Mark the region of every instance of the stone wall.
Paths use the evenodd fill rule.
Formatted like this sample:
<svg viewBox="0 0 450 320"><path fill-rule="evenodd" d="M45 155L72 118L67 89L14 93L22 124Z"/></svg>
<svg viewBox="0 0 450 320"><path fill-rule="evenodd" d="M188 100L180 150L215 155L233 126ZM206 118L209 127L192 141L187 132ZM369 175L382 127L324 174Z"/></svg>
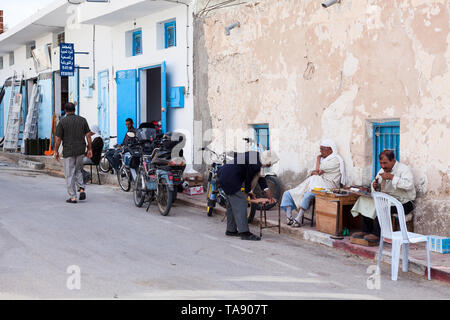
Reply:
<svg viewBox="0 0 450 320"><path fill-rule="evenodd" d="M224 142L236 141L253 124L268 123L270 127L271 148L279 153L281 161L275 168L285 187L291 187L299 183L313 165L321 138L333 138L337 143L341 155L345 160L348 180L353 184L369 184L372 176L372 122L394 120L400 120L400 161L411 166L415 176L418 194L415 224L417 232L450 236L449 188L450 56L450 0L345 0L326 9L321 7L321 1L311 0L260 0L223 8L199 15L207 1L197 1L194 53L196 120L203 120L203 131L213 127L212 145L220 150ZM232 29L228 37L225 33L225 27L237 21L241 26Z"/></svg>

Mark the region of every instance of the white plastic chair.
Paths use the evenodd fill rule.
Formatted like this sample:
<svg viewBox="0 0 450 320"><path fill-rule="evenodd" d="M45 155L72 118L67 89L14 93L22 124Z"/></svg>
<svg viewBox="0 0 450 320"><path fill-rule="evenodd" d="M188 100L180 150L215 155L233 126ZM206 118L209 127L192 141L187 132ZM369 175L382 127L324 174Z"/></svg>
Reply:
<svg viewBox="0 0 450 320"><path fill-rule="evenodd" d="M372 192L372 197L374 200L378 219L381 229L381 233L377 268L377 272L379 275L384 239L392 239L391 275L391 279L395 281L397 280L400 256L400 248L403 247L402 269L404 273L408 271L408 254L409 244L411 243L426 242L427 262L428 280L431 280L430 269L430 250L427 236L410 232L407 231L404 210L402 204L397 200L391 196L380 192ZM391 205L396 205L400 227L400 231L393 232L391 216Z"/></svg>

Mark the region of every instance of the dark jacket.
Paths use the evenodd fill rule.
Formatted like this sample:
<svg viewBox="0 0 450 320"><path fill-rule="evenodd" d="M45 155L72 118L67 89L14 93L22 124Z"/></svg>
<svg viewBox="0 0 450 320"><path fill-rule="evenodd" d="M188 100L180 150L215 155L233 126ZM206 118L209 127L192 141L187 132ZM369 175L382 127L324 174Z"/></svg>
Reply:
<svg viewBox="0 0 450 320"><path fill-rule="evenodd" d="M96 164L98 164L100 162L101 156L103 149L104 143L102 138L100 137L96 137L92 142L92 155L93 153L91 160Z"/></svg>
<svg viewBox="0 0 450 320"><path fill-rule="evenodd" d="M262 166L260 160L259 153L254 151L250 151L248 152L235 154L233 163L228 163L221 167L218 172L219 184L227 195L231 195L236 193L241 190L242 186L244 185L246 194L251 191L251 184L253 179L259 172ZM257 181L263 190L267 188L266 178L262 177Z"/></svg>
<svg viewBox="0 0 450 320"><path fill-rule="evenodd" d="M126 133L122 143L122 146L128 146L126 145L131 144L135 142L136 142L136 138L135 137L133 138L128 137L128 136ZM131 129L127 131L127 133L130 132L136 133L136 129L135 128L131 128Z"/></svg>

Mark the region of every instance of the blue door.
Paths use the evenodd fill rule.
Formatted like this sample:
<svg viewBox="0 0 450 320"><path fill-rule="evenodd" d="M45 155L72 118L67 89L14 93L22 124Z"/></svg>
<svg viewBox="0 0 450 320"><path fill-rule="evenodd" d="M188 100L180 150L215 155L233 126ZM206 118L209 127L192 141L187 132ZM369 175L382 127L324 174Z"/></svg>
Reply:
<svg viewBox="0 0 450 320"><path fill-rule="evenodd" d="M79 114L80 109L79 104L79 70L77 67L74 72L74 76L72 76L68 77L68 82L69 98L69 102L76 103L76 114L80 115Z"/></svg>
<svg viewBox="0 0 450 320"><path fill-rule="evenodd" d="M373 123L373 179L381 168L379 162L378 158L380 153L384 150L391 150L394 152L396 161L400 161L399 149L400 143L400 121L392 121L394 122L377 123Z"/></svg>
<svg viewBox="0 0 450 320"><path fill-rule="evenodd" d="M103 138L109 138L110 134L109 125L110 121L109 120L109 74L108 70L98 73L98 126L102 134Z"/></svg>
<svg viewBox="0 0 450 320"><path fill-rule="evenodd" d="M130 70L125 70L117 71L116 75L117 91L117 142L121 144L125 135L127 131L125 124L125 120L128 118L131 118L135 124L135 127L137 127L137 73L135 69Z"/></svg>
<svg viewBox="0 0 450 320"><path fill-rule="evenodd" d="M51 135L52 122L53 110L53 81L51 77L48 79L38 79L38 85L40 86L41 100L39 111L38 130L38 138L42 139L46 138L50 139Z"/></svg>

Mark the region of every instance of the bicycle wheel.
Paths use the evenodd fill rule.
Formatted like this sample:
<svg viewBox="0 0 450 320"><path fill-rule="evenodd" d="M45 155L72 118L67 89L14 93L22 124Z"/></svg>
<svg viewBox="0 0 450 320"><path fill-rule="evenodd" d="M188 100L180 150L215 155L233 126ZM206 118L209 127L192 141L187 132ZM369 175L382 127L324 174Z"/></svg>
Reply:
<svg viewBox="0 0 450 320"><path fill-rule="evenodd" d="M134 202L137 207L142 207L145 201L145 200L147 193L145 190L145 178L141 171L139 171L135 181L133 194L134 196Z"/></svg>
<svg viewBox="0 0 450 320"><path fill-rule="evenodd" d="M120 186L123 191L127 192L130 190L131 186L131 179L129 171L127 170L125 166L122 166L118 172L117 171L117 175L118 181Z"/></svg>
<svg viewBox="0 0 450 320"><path fill-rule="evenodd" d="M172 205L173 199L173 191L170 191L169 186L166 180L162 178L162 181L158 184L157 201L158 207L161 215L166 216L168 215Z"/></svg>
<svg viewBox="0 0 450 320"><path fill-rule="evenodd" d="M111 170L111 166L108 159L103 155L100 160L99 164L99 168L101 172L106 173L107 173Z"/></svg>

